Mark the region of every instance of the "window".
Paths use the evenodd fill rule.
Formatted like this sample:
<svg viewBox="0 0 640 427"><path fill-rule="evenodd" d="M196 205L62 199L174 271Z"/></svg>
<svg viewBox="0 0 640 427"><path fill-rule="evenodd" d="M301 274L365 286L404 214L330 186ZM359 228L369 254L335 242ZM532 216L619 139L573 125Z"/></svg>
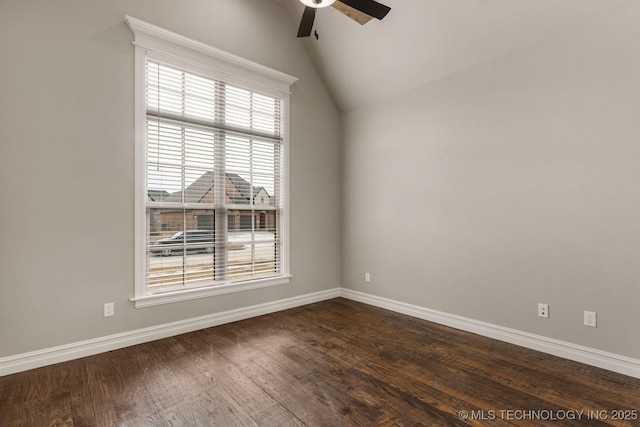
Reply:
<svg viewBox="0 0 640 427"><path fill-rule="evenodd" d="M295 79L134 19L127 16L127 23L134 33L136 50L136 294L134 299L137 307L177 301L280 284L288 282L287 134L288 89Z"/></svg>

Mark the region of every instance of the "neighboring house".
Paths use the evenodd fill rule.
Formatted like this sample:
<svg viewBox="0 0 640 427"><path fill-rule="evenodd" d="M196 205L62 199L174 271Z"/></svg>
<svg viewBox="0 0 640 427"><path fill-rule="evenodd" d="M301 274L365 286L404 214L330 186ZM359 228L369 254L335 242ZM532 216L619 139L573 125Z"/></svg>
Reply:
<svg viewBox="0 0 640 427"><path fill-rule="evenodd" d="M246 209L229 209L228 214L228 231L248 231L253 229L258 230L274 230L276 214L275 210L266 210L265 208L273 206L271 197L264 187L252 187L250 183L236 173L226 173L226 196L225 205L246 205ZM149 190L148 196L151 201L159 202L178 203L184 202L191 204L213 204L214 172L209 170L191 184L185 190L171 193L161 190ZM157 231L179 231L183 229L183 219L184 211L180 209L154 209L150 219L150 226ZM214 229L214 210L192 210L187 212L186 221L186 229Z"/></svg>
<svg viewBox="0 0 640 427"><path fill-rule="evenodd" d="M166 191L162 190L149 190L148 193L148 200L151 201L160 201L165 199L171 194Z"/></svg>

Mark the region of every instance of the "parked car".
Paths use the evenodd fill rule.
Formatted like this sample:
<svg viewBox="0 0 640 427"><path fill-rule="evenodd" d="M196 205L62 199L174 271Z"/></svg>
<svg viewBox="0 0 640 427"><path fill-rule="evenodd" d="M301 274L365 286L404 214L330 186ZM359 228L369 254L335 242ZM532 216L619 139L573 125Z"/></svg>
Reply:
<svg viewBox="0 0 640 427"><path fill-rule="evenodd" d="M169 256L176 253L182 253L185 248L189 252L203 252L209 254L214 253L214 242L215 238L212 230L189 230L185 232L176 232L173 236L155 241L151 242L149 252L156 254L160 254L163 256Z"/></svg>

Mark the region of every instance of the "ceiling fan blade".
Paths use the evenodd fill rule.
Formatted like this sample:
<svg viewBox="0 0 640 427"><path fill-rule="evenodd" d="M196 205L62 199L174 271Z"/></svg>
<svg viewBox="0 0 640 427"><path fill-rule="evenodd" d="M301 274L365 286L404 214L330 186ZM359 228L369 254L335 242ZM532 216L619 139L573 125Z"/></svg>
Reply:
<svg viewBox="0 0 640 427"><path fill-rule="evenodd" d="M332 7L361 25L363 25L373 19L373 17L366 14L345 4L340 1L336 1L336 2L332 4Z"/></svg>
<svg viewBox="0 0 640 427"><path fill-rule="evenodd" d="M392 9L388 7L373 0L339 0L343 3L368 15L380 20L384 18L388 13Z"/></svg>
<svg viewBox="0 0 640 427"><path fill-rule="evenodd" d="M315 17L316 11L318 9L306 6L301 20L298 32L297 37L310 37Z"/></svg>

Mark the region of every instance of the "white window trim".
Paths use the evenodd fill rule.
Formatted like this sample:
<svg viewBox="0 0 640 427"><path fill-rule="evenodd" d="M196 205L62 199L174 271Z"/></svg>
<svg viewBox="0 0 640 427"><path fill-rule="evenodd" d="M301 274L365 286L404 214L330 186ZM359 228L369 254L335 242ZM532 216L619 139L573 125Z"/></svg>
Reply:
<svg viewBox="0 0 640 427"><path fill-rule="evenodd" d="M290 87L297 78L236 56L132 17L125 15L125 22L134 34L135 58L135 207L135 248L134 252L135 270L135 296L130 299L138 308L244 291L285 284L290 281L289 204L289 103ZM215 72L217 77L230 83L258 87L262 91L283 98L283 172L284 180L282 193L283 217L280 227L282 245L281 262L281 274L276 277L264 279L254 279L241 282L155 294L147 294L146 283L146 252L145 248L146 234L145 207L145 125L146 117L145 94L145 63L149 51L156 55L167 55L189 64L189 68L198 68Z"/></svg>

